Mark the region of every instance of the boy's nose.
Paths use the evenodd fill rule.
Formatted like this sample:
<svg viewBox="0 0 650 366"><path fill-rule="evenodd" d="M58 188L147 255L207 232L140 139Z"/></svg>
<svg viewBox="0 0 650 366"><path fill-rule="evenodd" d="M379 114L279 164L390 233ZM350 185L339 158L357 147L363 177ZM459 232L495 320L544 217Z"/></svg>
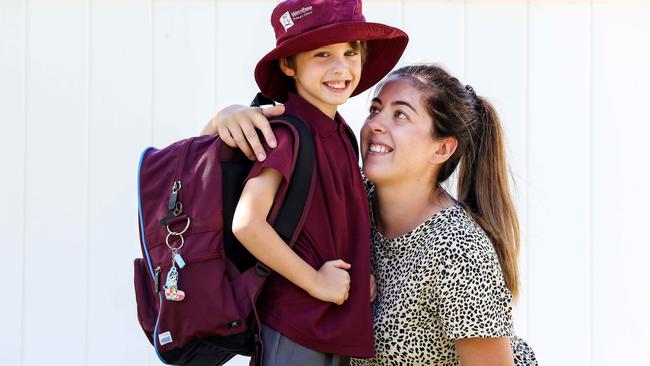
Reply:
<svg viewBox="0 0 650 366"><path fill-rule="evenodd" d="M331 66L333 71L337 73L342 73L350 70L346 62L344 57L336 57L334 58L333 58Z"/></svg>

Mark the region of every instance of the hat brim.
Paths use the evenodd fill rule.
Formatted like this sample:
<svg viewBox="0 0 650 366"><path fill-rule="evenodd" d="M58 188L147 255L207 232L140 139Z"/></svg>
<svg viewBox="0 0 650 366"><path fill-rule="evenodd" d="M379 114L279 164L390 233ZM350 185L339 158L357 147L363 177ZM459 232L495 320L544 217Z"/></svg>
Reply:
<svg viewBox="0 0 650 366"><path fill-rule="evenodd" d="M366 41L368 53L362 71L358 85L351 95L352 96L359 94L373 86L389 73L399 60L405 49L408 42L407 34L396 28L377 23L361 22L336 23L299 34L278 45L259 61L255 69L255 78L261 92L266 96L279 102L285 102L287 98L287 93L293 86L293 80L282 73L277 62L281 58L291 56L326 45L359 40Z"/></svg>

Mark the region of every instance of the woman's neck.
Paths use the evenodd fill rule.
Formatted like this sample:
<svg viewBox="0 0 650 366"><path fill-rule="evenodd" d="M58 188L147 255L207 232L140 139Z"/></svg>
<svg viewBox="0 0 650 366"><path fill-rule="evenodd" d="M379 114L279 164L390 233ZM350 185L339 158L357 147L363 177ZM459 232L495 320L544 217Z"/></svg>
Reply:
<svg viewBox="0 0 650 366"><path fill-rule="evenodd" d="M387 185L375 184L376 193L373 205L375 221L379 231L388 238L394 238L406 234L428 219L437 212L454 204L449 196L440 188L433 183L427 185L420 182L401 182L397 184Z"/></svg>

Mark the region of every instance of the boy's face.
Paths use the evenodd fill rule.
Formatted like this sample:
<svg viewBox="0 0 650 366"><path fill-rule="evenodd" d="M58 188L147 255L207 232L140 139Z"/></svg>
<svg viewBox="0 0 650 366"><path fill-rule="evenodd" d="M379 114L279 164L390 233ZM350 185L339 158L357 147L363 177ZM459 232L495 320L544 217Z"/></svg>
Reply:
<svg viewBox="0 0 650 366"><path fill-rule="evenodd" d="M283 59L280 64L283 71L286 75L294 78L297 93L319 109L324 113L332 118L335 116L337 107L347 101L357 86L361 75L362 63L359 51L355 51L350 43L339 43L321 47L317 49L300 53L295 56L295 69L290 68Z"/></svg>

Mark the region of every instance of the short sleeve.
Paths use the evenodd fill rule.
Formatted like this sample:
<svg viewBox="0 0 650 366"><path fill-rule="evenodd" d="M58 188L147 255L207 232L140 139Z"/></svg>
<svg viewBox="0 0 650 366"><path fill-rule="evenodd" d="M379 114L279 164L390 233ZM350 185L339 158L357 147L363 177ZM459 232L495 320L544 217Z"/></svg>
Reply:
<svg viewBox="0 0 650 366"><path fill-rule="evenodd" d="M436 256L434 272L434 299L441 324L449 339L504 337L513 335L512 322L511 294L505 284L498 259L490 241L483 231L478 228L468 228L444 237L445 242Z"/></svg>
<svg viewBox="0 0 650 366"><path fill-rule="evenodd" d="M250 171L246 179L246 181L259 175L264 168L270 168L275 170L280 173L283 178L285 183L290 181L292 172L291 168L293 159L294 139L293 134L288 127L280 125L273 125L272 128L277 141L277 148L271 149L265 141L263 144L267 157L263 162L256 161Z"/></svg>

